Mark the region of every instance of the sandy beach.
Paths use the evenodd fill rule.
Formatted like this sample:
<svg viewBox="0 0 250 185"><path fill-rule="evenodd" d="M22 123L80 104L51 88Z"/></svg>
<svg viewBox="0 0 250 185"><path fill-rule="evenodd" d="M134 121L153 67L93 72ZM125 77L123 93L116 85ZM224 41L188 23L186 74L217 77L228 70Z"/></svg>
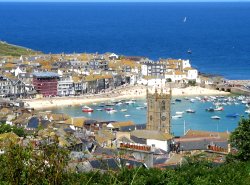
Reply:
<svg viewBox="0 0 250 185"><path fill-rule="evenodd" d="M144 86L126 86L128 87L119 88L105 93L90 95L77 96L61 97L46 98L32 99L28 99L22 100L25 102L25 106L30 108L39 109L43 109L56 107L71 106L88 104L92 103L99 102L111 101L120 99L146 98L146 87ZM202 88L197 86L193 87L181 88L173 88L172 91L172 95L175 96L193 96L214 95L228 95L231 93L215 90Z"/></svg>

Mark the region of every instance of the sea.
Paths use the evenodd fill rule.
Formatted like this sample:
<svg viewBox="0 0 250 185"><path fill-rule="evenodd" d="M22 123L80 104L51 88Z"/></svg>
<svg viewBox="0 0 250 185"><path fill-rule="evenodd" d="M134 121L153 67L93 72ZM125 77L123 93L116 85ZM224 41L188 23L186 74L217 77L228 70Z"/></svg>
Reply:
<svg viewBox="0 0 250 185"><path fill-rule="evenodd" d="M190 59L192 65L201 72L206 73L221 75L228 79L250 79L250 3L246 2L222 3L120 3L13 3L2 2L0 5L0 40L10 43L27 47L47 53L75 53L83 52L98 53L113 52L121 55L138 56L145 56L151 59L156 60L160 58L175 58ZM192 54L188 54L189 49Z"/></svg>

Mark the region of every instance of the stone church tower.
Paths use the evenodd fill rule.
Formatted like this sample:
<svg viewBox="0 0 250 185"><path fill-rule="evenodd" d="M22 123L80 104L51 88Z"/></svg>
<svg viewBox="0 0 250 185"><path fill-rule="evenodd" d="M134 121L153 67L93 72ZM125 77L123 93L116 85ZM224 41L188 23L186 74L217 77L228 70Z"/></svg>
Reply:
<svg viewBox="0 0 250 185"><path fill-rule="evenodd" d="M147 123L146 128L147 130L151 130L158 131L170 134L171 125L170 124L171 117L170 114L171 108L170 110L171 99L172 93L170 89L169 93L163 93L163 90L160 91L162 92L158 92L156 88L154 93L149 93L148 89L147 92Z"/></svg>

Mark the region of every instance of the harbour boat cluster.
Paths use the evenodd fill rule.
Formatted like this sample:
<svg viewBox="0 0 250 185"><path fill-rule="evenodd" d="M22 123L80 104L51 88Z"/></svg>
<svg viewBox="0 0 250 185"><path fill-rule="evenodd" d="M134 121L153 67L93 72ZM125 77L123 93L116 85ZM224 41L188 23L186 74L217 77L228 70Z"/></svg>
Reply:
<svg viewBox="0 0 250 185"><path fill-rule="evenodd" d="M211 104L209 105L212 105L207 108L205 108L205 112L211 113L214 114L218 114L216 115L212 115L212 117L210 113L210 118L216 120L220 120L221 118L221 114L220 112L224 111L224 106L236 106L240 104L246 105L245 106L245 112L246 114L250 114L250 98L246 96L203 96L205 97L200 97L190 98L186 97L182 99L178 98L171 102L175 107L176 102L189 104L187 103L196 103L194 102L200 103L204 103L206 102ZM184 111L176 111L174 116L173 114L172 119L177 119L182 118L184 117L184 113L194 113L197 111L196 110L189 108ZM245 116L238 113L232 112L225 113L227 114L223 117L230 118L236 118L240 116L243 117Z"/></svg>
<svg viewBox="0 0 250 185"><path fill-rule="evenodd" d="M141 104L143 105L137 104L135 99L130 99L132 100L122 100L107 102L102 102L98 104L97 103L93 103L94 107L95 106L99 108L93 109L85 105L82 108L82 112L87 113L91 113L95 111L104 111L108 114L112 114L118 112L127 112L128 109L123 107L127 106L131 106L135 107L135 109L139 110L146 109L147 107L147 103ZM123 115L126 117L130 117L132 115L127 114Z"/></svg>
<svg viewBox="0 0 250 185"><path fill-rule="evenodd" d="M209 119L214 120L225 120L227 123L229 119L238 121L235 119L250 114L250 98L245 96L199 96L195 97L186 97L176 98L171 101L171 109L173 110L171 114L171 119L176 121L180 119L185 120L194 119L198 119L205 116ZM90 117L95 117L94 115L90 116L93 112L103 112L102 114L112 115L112 119L123 117L131 119L136 119L138 113L143 115L147 108L147 103L140 100L130 99L132 100L115 100L113 101L96 103L89 107L84 105L81 112L88 113ZM240 110L236 107L241 107ZM242 107L245 109L242 112ZM203 106L205 108L199 108Z"/></svg>

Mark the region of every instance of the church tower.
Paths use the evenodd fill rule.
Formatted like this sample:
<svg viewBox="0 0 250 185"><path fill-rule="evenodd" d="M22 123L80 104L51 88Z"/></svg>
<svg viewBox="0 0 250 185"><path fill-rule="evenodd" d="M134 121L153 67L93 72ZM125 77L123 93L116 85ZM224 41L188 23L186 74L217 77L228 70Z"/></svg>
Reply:
<svg viewBox="0 0 250 185"><path fill-rule="evenodd" d="M170 114L171 108L170 110L171 99L172 93L170 88L170 91L168 93L164 93L162 89L161 88L161 92L158 92L156 88L154 93L149 93L148 89L147 92L147 121L146 128L147 130L151 130L158 131L170 134L171 125L170 124L171 116L170 118Z"/></svg>

